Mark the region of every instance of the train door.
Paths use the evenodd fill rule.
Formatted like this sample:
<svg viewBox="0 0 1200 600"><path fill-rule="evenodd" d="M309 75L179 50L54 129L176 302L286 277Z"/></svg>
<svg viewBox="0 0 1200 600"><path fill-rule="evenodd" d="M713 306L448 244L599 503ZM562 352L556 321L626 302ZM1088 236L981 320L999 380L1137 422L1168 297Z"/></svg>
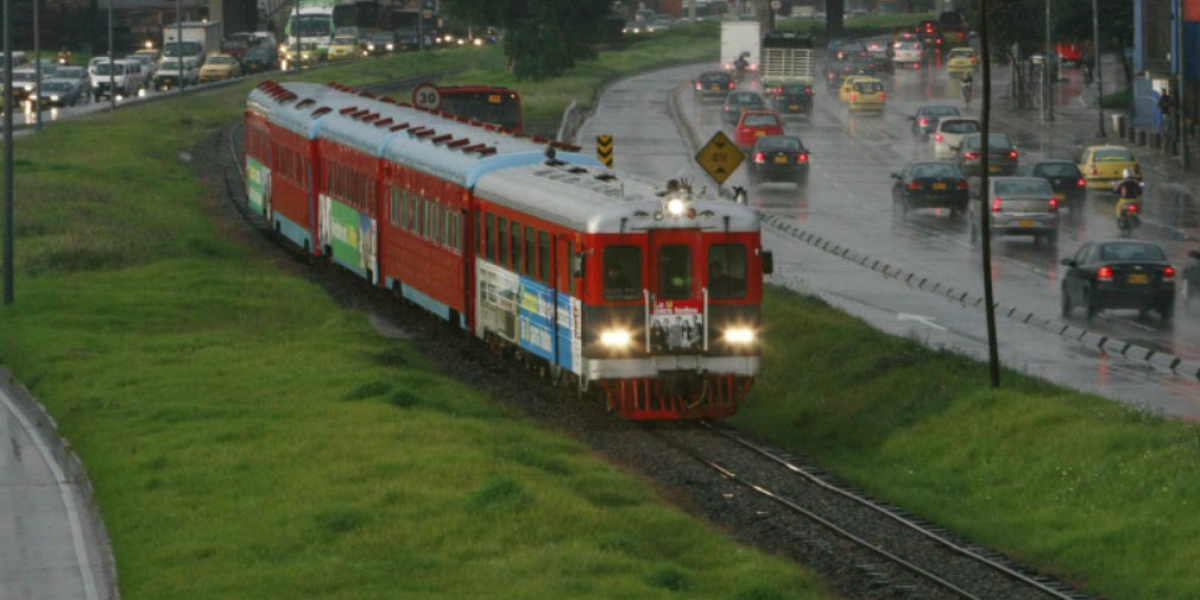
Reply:
<svg viewBox="0 0 1200 600"><path fill-rule="evenodd" d="M649 335L651 351L655 353L688 354L702 352L707 346L705 319L707 301L702 293L701 272L702 257L698 254L699 230L661 229L651 231L649 252L650 296L647 300L650 319Z"/></svg>
<svg viewBox="0 0 1200 600"><path fill-rule="evenodd" d="M570 237L563 235L555 236L554 276L555 302L553 371L557 379L560 369L576 373L580 372L582 345L581 325L582 321L582 306L579 298L582 273L582 258L576 245Z"/></svg>

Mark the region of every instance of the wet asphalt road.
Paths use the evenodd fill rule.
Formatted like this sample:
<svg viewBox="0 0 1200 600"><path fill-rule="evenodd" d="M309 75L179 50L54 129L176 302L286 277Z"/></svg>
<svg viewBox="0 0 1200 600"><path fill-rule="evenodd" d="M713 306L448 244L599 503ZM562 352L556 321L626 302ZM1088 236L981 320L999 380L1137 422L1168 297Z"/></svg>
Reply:
<svg viewBox="0 0 1200 600"><path fill-rule="evenodd" d="M957 88L942 69L903 71L888 78L888 103L883 114L849 115L834 91L817 84L816 111L811 121L788 119L786 130L800 134L813 152L809 181L806 185L772 184L752 189L750 201L767 220L767 244L777 255L773 282L815 293L884 330L987 358L984 312L969 300L983 297L983 267L979 249L971 246L967 224L931 210L902 219L893 214L890 174L911 160L933 157L931 148L911 134L908 117L919 104L934 102L960 105ZM1116 237L1111 196L1092 193L1081 215L1065 215L1057 248L1025 238L995 239L990 267L997 301L1003 309L996 320L1001 360L1007 366L1173 417L1200 419L1200 305L1189 313L1178 303L1174 322L1139 317L1136 311L1106 311L1089 323L1081 313L1063 318L1060 309L1060 258L1071 254L1083 240ZM695 64L632 78L608 88L594 118L584 125L575 142L589 148L598 134L613 134L615 166L665 182L669 177L688 177L713 189L716 185L694 162L688 136L703 145L718 129L733 137L731 128L720 119L720 101L697 101L685 84L710 66ZM1055 135L1026 133L1012 128L1023 156L1078 157L1078 147ZM1160 242L1179 266L1192 243L1179 242L1149 222L1137 235ZM1068 81L1060 86L1060 102L1078 102L1079 73L1067 71ZM862 265L813 245L813 237L868 261ZM734 172L721 188L748 184L744 167ZM879 264L916 277L906 282L884 274ZM1004 104L1005 85L993 84L993 98ZM993 114L991 131L1006 132L1005 122ZM677 115L668 99L680 91ZM1183 359L1174 372L1164 358ZM979 116L977 101L965 113ZM1153 349L1157 360L1140 360Z"/></svg>

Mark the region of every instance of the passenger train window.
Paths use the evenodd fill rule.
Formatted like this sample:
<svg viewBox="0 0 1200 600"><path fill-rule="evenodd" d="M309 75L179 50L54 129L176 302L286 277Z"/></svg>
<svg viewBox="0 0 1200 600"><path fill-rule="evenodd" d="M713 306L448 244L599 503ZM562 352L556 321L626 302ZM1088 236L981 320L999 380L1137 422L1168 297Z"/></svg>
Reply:
<svg viewBox="0 0 1200 600"><path fill-rule="evenodd" d="M548 232L538 231L538 254L539 258L538 265L538 279L543 283L550 284L550 244Z"/></svg>
<svg viewBox="0 0 1200 600"><path fill-rule="evenodd" d="M604 249L603 254L603 266L605 275L603 287L603 296L605 300L611 301L634 300L639 299L641 295L641 268L642 262L641 249L636 246L611 246Z"/></svg>
<svg viewBox="0 0 1200 600"><path fill-rule="evenodd" d="M510 227L510 238L509 251L510 253L508 265L515 271L519 271L521 251L520 240L520 232L521 228L519 222L513 221Z"/></svg>
<svg viewBox="0 0 1200 600"><path fill-rule="evenodd" d="M525 226L524 231L525 247L523 259L524 259L523 265L522 274L528 276L533 276L535 273L535 263L537 255L536 242L534 232L534 228L530 226Z"/></svg>
<svg viewBox="0 0 1200 600"><path fill-rule="evenodd" d="M669 300L686 299L691 297L692 272L692 259L690 247L685 245L667 245L659 248L657 263L658 267L658 298Z"/></svg>
<svg viewBox="0 0 1200 600"><path fill-rule="evenodd" d="M494 225L494 215L488 213L485 218L485 245L486 249L485 253L485 257L489 259L495 259L495 248Z"/></svg>
<svg viewBox="0 0 1200 600"><path fill-rule="evenodd" d="M746 273L747 253L744 244L715 244L709 247L708 256L708 288L710 297L714 299L728 299L745 297L747 290L747 277Z"/></svg>
<svg viewBox="0 0 1200 600"><path fill-rule="evenodd" d="M498 239L498 248L497 263L505 267L508 256L507 245L507 238L508 232L507 223L507 219L503 217L497 217Z"/></svg>

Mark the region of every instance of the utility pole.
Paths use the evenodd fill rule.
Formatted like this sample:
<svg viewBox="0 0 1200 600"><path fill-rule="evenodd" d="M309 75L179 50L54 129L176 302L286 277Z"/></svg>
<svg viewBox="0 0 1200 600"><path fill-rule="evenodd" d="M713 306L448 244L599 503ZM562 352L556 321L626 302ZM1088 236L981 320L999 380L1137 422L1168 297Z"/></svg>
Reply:
<svg viewBox="0 0 1200 600"><path fill-rule="evenodd" d="M1055 121L1053 106L1054 100L1053 86L1057 75L1051 72L1051 57L1057 55L1053 53L1051 30L1051 8L1052 0L1046 0L1046 17L1045 50L1045 59L1043 69L1043 78L1044 86L1043 93L1044 121Z"/></svg>
<svg viewBox="0 0 1200 600"><path fill-rule="evenodd" d="M1093 70L1097 84L1098 128L1097 138L1106 138L1104 121L1103 98L1103 89L1102 62L1099 31L1098 4L1097 0L1092 0L1093 16L1093 41L1094 47L1092 52L1094 64Z"/></svg>
<svg viewBox="0 0 1200 600"><path fill-rule="evenodd" d="M3 301L5 305L12 305L14 298L14 228L13 141L12 96L10 92L12 84L12 56L9 0L3 0L3 41L4 63L3 67L4 95L3 103L4 145L4 230L3 234L4 240L3 265L4 278Z"/></svg>

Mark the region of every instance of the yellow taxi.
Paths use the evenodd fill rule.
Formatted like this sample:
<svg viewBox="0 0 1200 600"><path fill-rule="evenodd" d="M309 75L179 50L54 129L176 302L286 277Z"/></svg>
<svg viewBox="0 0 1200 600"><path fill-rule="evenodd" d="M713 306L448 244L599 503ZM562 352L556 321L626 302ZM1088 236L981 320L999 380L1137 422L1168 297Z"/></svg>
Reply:
<svg viewBox="0 0 1200 600"><path fill-rule="evenodd" d="M948 73L955 74L960 74L974 71L977 67L978 61L977 55L973 49L969 47L957 47L949 50L946 61L946 66Z"/></svg>
<svg viewBox="0 0 1200 600"><path fill-rule="evenodd" d="M878 81L877 79L867 75L849 75L844 76L842 84L839 89L839 99L843 102L850 102L850 96L853 90L853 86L856 81L867 79Z"/></svg>
<svg viewBox="0 0 1200 600"><path fill-rule="evenodd" d="M330 43L327 53L327 59L331 61L349 59L357 57L359 50L358 40L352 36L340 36L334 38Z"/></svg>
<svg viewBox="0 0 1200 600"><path fill-rule="evenodd" d="M1124 169L1131 169L1138 180L1142 179L1139 162L1131 150L1126 146L1107 144L1086 147L1083 153L1078 166L1086 182L1087 188L1110 190L1116 182L1120 180Z"/></svg>
<svg viewBox="0 0 1200 600"><path fill-rule="evenodd" d="M883 111L886 100L886 95L883 82L878 79L870 77L859 77L851 85L851 89L848 98L848 106L850 111Z"/></svg>
<svg viewBox="0 0 1200 600"><path fill-rule="evenodd" d="M203 83L230 79L241 75L240 63L237 58L229 54L219 53L214 53L207 56L199 72L199 82Z"/></svg>
<svg viewBox="0 0 1200 600"><path fill-rule="evenodd" d="M286 63L285 69L305 68L313 66L317 64L320 58L320 53L317 44L313 43L303 43L299 49L295 45L281 44L280 57L281 61Z"/></svg>

